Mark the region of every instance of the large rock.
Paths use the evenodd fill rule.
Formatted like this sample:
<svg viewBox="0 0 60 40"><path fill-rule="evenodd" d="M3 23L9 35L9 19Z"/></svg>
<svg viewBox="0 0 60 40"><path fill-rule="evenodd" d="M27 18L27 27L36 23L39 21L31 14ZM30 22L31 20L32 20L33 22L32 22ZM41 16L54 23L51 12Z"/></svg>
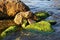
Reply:
<svg viewBox="0 0 60 40"><path fill-rule="evenodd" d="M23 17L18 13L15 17L14 20L15 23L19 25L22 24Z"/></svg>
<svg viewBox="0 0 60 40"><path fill-rule="evenodd" d="M15 25L16 25L13 20L0 20L0 33L10 26Z"/></svg>
<svg viewBox="0 0 60 40"><path fill-rule="evenodd" d="M16 15L14 19L14 22L19 25L23 23L21 22L25 19L29 19L28 18L32 17L33 13L31 11L27 11L25 12L21 12Z"/></svg>
<svg viewBox="0 0 60 40"><path fill-rule="evenodd" d="M12 17L13 17L17 14L16 13L28 11L30 10L28 6L27 6L22 2L18 0L1 0L0 3L0 12L2 15L2 16L0 16L1 17L4 15L7 15L3 17L9 16Z"/></svg>
<svg viewBox="0 0 60 40"><path fill-rule="evenodd" d="M26 27L22 27L25 29L31 32L38 32L38 33L42 32L49 33L54 32L54 29L52 28L50 23L45 21L41 21L39 22L28 25Z"/></svg>
<svg viewBox="0 0 60 40"><path fill-rule="evenodd" d="M29 24L31 24L35 22L37 20L38 20L37 16L36 16L32 13L34 12L28 11L24 12L21 12L17 14L16 15L14 19L14 22L19 25L23 23L22 22L25 18L27 20Z"/></svg>

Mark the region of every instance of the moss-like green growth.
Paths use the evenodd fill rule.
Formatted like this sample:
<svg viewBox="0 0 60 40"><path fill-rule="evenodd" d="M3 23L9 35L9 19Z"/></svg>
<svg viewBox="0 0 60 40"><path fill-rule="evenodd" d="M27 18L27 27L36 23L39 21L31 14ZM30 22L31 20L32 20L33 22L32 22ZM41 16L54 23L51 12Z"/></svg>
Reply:
<svg viewBox="0 0 60 40"><path fill-rule="evenodd" d="M48 12L36 12L35 14L38 18L39 22L41 19L44 19L48 17L49 17L49 16Z"/></svg>
<svg viewBox="0 0 60 40"><path fill-rule="evenodd" d="M6 29L6 30L2 32L0 36L3 38L4 38L13 32L17 31L18 27L16 26L10 26L10 27Z"/></svg>
<svg viewBox="0 0 60 40"><path fill-rule="evenodd" d="M57 22L54 20L44 20L50 23L51 25L55 25Z"/></svg>
<svg viewBox="0 0 60 40"><path fill-rule="evenodd" d="M35 31L38 32L36 31L41 32L45 32L50 33L54 31L53 28L52 28L50 23L45 21L41 21L41 22L31 24L25 27L22 27L25 29L31 31Z"/></svg>
<svg viewBox="0 0 60 40"><path fill-rule="evenodd" d="M28 23L27 20L23 20L22 25L22 27L25 27L27 24Z"/></svg>

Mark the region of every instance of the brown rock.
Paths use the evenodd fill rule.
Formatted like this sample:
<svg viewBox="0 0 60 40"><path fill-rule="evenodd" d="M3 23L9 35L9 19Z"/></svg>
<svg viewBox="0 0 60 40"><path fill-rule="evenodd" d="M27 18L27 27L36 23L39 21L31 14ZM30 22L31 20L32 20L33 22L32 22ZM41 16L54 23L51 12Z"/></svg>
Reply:
<svg viewBox="0 0 60 40"><path fill-rule="evenodd" d="M33 16L32 15L33 13L31 11L27 11L25 12L21 12L16 15L14 19L14 22L19 25L22 24L23 19L27 19Z"/></svg>
<svg viewBox="0 0 60 40"><path fill-rule="evenodd" d="M33 19L28 19L28 23L31 24L35 23L37 21L31 20Z"/></svg>
<svg viewBox="0 0 60 40"><path fill-rule="evenodd" d="M15 17L14 20L14 22L18 25L22 24L23 17L18 13Z"/></svg>
<svg viewBox="0 0 60 40"><path fill-rule="evenodd" d="M0 12L3 12L3 3L4 2L0 1Z"/></svg>
<svg viewBox="0 0 60 40"><path fill-rule="evenodd" d="M16 13L28 11L30 10L28 6L27 6L22 2L18 0L4 0L0 1L0 12L4 13L3 16L4 14L8 16L13 17L17 14Z"/></svg>
<svg viewBox="0 0 60 40"><path fill-rule="evenodd" d="M36 21L38 20L38 17L34 15L30 18Z"/></svg>
<svg viewBox="0 0 60 40"><path fill-rule="evenodd" d="M28 18L32 17L33 13L31 11L28 11L24 12L20 12L20 13L22 16L23 17L27 19Z"/></svg>
<svg viewBox="0 0 60 40"><path fill-rule="evenodd" d="M16 25L13 20L0 20L0 33L10 26L15 25Z"/></svg>

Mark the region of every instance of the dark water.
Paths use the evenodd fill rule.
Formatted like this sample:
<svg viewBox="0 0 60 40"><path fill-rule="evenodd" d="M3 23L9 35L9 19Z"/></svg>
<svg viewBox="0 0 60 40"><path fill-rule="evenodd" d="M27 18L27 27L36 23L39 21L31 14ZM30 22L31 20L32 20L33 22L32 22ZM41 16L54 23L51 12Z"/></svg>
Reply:
<svg viewBox="0 0 60 40"><path fill-rule="evenodd" d="M15 33L14 33L11 35L5 38L5 40L60 40L60 12L58 4L60 4L59 2L60 2L59 0L58 2L54 1L48 1L44 0L46 1L42 0L44 1L36 0L22 0L25 4L29 6L32 12L35 12L43 10L43 11L47 11L48 12L49 10L49 14L53 15L49 17L45 20L56 20L57 22L57 24L52 26L55 30L55 32L49 35L44 35L36 33L31 33L27 31L20 31L19 33L19 31ZM56 4L58 5L55 5Z"/></svg>

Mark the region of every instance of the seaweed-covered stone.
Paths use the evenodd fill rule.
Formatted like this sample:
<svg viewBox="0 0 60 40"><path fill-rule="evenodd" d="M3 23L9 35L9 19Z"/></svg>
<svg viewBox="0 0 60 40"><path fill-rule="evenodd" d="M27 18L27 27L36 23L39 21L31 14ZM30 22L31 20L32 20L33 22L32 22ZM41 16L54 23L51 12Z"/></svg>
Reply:
<svg viewBox="0 0 60 40"><path fill-rule="evenodd" d="M26 27L28 22L27 21L25 18L22 23L22 27Z"/></svg>
<svg viewBox="0 0 60 40"><path fill-rule="evenodd" d="M50 16L49 15L47 12L36 12L35 14L38 18L38 20L44 19Z"/></svg>
<svg viewBox="0 0 60 40"><path fill-rule="evenodd" d="M1 37L4 38L10 34L18 30L18 27L16 26L11 26L8 28L0 34Z"/></svg>
<svg viewBox="0 0 60 40"><path fill-rule="evenodd" d="M44 20L50 23L51 25L55 25L57 22L54 20Z"/></svg>
<svg viewBox="0 0 60 40"><path fill-rule="evenodd" d="M41 22L31 24L25 27L22 27L25 29L31 31L41 32L45 32L50 33L54 31L53 28L52 28L50 23L45 21L41 21Z"/></svg>
<svg viewBox="0 0 60 40"><path fill-rule="evenodd" d="M0 20L0 35L2 31L3 31L12 25L16 25L13 20Z"/></svg>

